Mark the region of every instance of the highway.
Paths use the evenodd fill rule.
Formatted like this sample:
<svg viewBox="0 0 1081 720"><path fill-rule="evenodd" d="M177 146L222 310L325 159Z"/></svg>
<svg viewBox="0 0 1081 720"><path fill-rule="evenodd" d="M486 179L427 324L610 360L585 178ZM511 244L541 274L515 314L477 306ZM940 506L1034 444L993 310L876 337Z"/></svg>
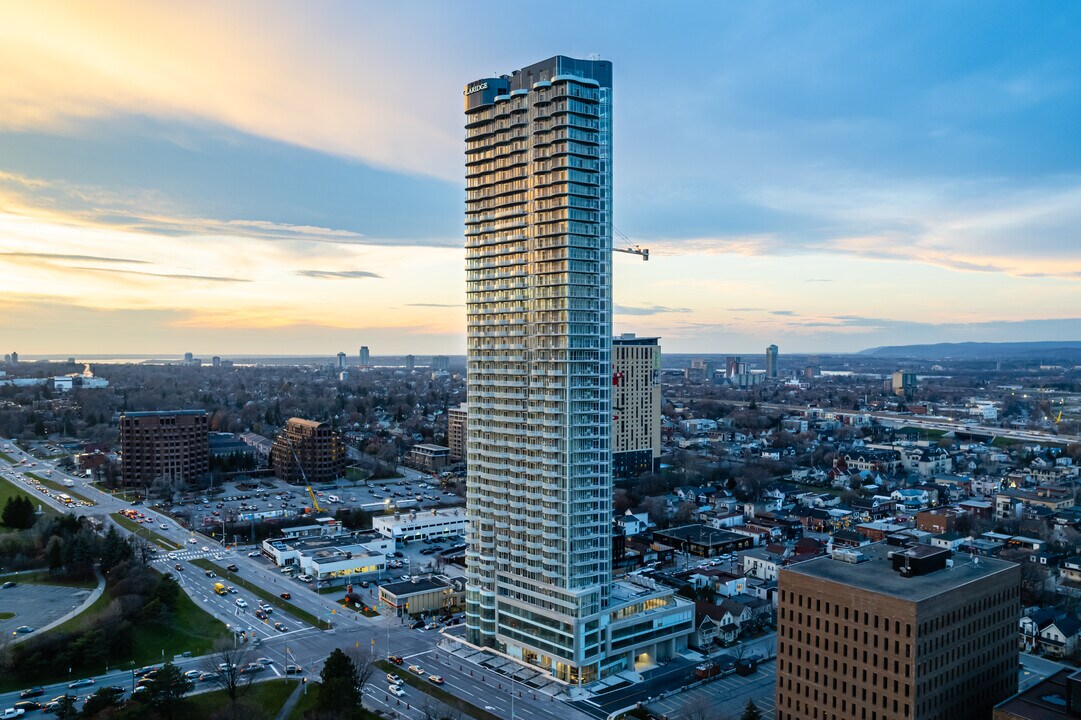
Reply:
<svg viewBox="0 0 1081 720"><path fill-rule="evenodd" d="M906 414L883 411L872 411L868 412L826 407L814 407L767 403L759 403L758 407L785 412L805 415L813 411L818 412L833 413L838 415L869 416L884 424L900 427L908 426L912 427L950 432L955 432L1028 442L1062 444L1081 443L1081 436L1058 434L1036 430L1016 429L965 423L941 418L930 418Z"/></svg>
<svg viewBox="0 0 1081 720"><path fill-rule="evenodd" d="M14 465L0 458L0 471L7 480L23 485L36 500L62 511L104 517L133 508L149 518L142 526L183 547L170 558L163 549L151 563L162 572L172 572L186 592L195 602L225 623L253 630L261 645L251 650L253 657L265 656L275 660L279 672L289 661L301 665L309 678L317 677L321 661L335 648L373 648L378 658L396 654L408 658L400 674L411 664L420 664L430 673L446 677L444 688L468 702L491 709L503 718L511 715L511 700L506 677L470 662L457 663L446 651L435 649L441 635L435 630L411 630L391 614L370 618L340 608L336 595L318 595L297 581L284 577L264 559L247 557L254 546L224 547L203 535L181 528L173 519L145 505L135 506L95 487L86 479L63 473L51 463L22 452L11 440L0 439L0 449L15 460ZM240 576L275 594L289 590L293 605L331 623L331 629L323 632L276 608L268 619L285 623L289 631L282 633L253 616L259 600L238 586L238 593L217 596L212 585L222 579L208 577L189 561L202 556L219 565L237 564ZM541 693L523 691L522 698L514 697L514 717L535 720L577 720L588 717L566 704ZM61 491L43 493L27 471L61 484L66 478L75 484L71 490L92 501L94 506L67 507L57 496ZM104 685L132 686L131 663L94 677L96 685L79 690L85 695ZM386 684L383 673L375 671L364 695L373 706L384 704ZM412 707L426 704L426 695L407 685L404 700ZM46 700L65 693L67 683L46 686ZM206 663L201 658L177 660L185 669L200 668ZM0 710L19 700L17 693L0 694ZM389 695L387 709L409 714ZM237 597L247 600L246 610L235 606ZM178 573L173 566L178 563L184 568ZM125 527L117 526L122 533L131 534Z"/></svg>

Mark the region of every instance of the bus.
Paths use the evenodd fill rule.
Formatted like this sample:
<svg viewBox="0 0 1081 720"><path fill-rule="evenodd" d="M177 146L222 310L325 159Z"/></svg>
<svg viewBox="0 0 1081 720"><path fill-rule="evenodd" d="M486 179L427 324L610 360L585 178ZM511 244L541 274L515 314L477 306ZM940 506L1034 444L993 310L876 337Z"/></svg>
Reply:
<svg viewBox="0 0 1081 720"><path fill-rule="evenodd" d="M58 494L58 499L69 505L74 502L70 496L66 494Z"/></svg>

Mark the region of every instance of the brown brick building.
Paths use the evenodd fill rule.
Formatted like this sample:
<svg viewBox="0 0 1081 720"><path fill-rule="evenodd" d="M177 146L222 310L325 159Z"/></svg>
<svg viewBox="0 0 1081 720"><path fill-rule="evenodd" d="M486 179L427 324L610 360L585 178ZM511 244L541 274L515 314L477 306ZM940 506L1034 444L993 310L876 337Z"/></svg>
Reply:
<svg viewBox="0 0 1081 720"><path fill-rule="evenodd" d="M447 444L450 449L450 462L459 462L465 459L466 431L468 420L468 406L464 403L456 407L449 408L447 412L448 418Z"/></svg>
<svg viewBox="0 0 1081 720"><path fill-rule="evenodd" d="M1016 692L1018 652L1016 638L1019 613L1020 567L1004 560L950 556L950 551L919 544L904 548L878 543L783 568L779 576L776 720L960 720L989 718L994 704Z"/></svg>
<svg viewBox="0 0 1081 720"><path fill-rule="evenodd" d="M289 419L284 430L276 439L270 453L271 464L277 477L290 483L302 483L305 475L309 483L333 482L343 474L346 463L345 447L339 436L329 424L295 417ZM303 472L298 468L295 457L299 457Z"/></svg>
<svg viewBox="0 0 1081 720"><path fill-rule="evenodd" d="M148 486L159 477L190 482L200 478L208 472L208 417L204 410L165 411L125 412L120 417L121 476L124 484L132 486Z"/></svg>

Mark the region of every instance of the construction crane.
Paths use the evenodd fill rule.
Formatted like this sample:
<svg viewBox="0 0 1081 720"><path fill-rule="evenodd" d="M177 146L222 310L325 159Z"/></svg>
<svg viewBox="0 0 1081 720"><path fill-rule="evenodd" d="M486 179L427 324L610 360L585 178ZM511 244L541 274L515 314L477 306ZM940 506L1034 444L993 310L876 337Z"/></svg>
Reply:
<svg viewBox="0 0 1081 720"><path fill-rule="evenodd" d="M619 248L613 246L613 252L618 252L637 255L641 256L644 261L649 261L650 250L646 248L642 248L637 244L631 243L630 239L617 229L613 228L614 233L628 245L628 247Z"/></svg>
<svg viewBox="0 0 1081 720"><path fill-rule="evenodd" d="M319 505L317 498L308 480L297 452L291 439L286 434L286 439L306 487L306 489L312 501L313 506L313 510L320 513L325 512L325 509Z"/></svg>

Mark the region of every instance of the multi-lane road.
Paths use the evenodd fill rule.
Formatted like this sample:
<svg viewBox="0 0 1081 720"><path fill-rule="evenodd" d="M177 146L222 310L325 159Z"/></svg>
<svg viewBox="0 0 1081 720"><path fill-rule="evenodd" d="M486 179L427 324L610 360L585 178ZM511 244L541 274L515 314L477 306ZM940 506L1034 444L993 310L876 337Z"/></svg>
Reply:
<svg viewBox="0 0 1081 720"><path fill-rule="evenodd" d="M190 533L171 518L143 505L135 508L150 520L141 525L182 547L171 556L160 550L154 561L156 567L177 577L186 593L204 609L227 624L253 630L261 645L251 650L253 657L264 656L276 661L267 675L278 674L287 663L301 664L310 678L318 674L321 661L335 648L373 648L377 656L397 655L433 674L445 677L444 689L471 704L488 708L501 717L510 717L513 702L514 717L532 720L578 720L587 716L548 695L515 685L522 697L512 696L508 679L498 673L435 648L441 636L435 631L411 630L391 614L370 618L341 609L335 595L322 596L283 576L262 559L247 556L253 546L223 547L203 535ZM97 488L85 479L66 474L52 464L25 453L11 441L0 439L0 448L16 462L0 461L0 473L9 481L23 485L36 498L59 511L106 517L132 507L130 503ZM238 586L238 594L215 595L212 585L222 579L207 577L203 570L191 564L191 559L206 557L221 566L236 564L240 576L274 593L291 592L290 602L305 612L331 621L331 629L323 632L276 608L269 619L285 623L289 630L283 634L254 616L259 600ZM366 703L386 707L409 717L422 717L427 698L420 690L406 686L401 706L393 695L387 695L384 674L376 672L365 691ZM71 490L95 504L71 508L59 499L60 490L45 493L27 473L32 473L56 482L73 481ZM132 686L130 667L95 676L95 685L79 690L85 695L104 685ZM203 667L204 658L179 659L178 663L186 669ZM46 687L46 699L65 693L68 683ZM17 693L0 694L0 708L11 707L18 699ZM248 608L238 608L236 598L245 598ZM178 562L184 570L177 572L174 567Z"/></svg>

